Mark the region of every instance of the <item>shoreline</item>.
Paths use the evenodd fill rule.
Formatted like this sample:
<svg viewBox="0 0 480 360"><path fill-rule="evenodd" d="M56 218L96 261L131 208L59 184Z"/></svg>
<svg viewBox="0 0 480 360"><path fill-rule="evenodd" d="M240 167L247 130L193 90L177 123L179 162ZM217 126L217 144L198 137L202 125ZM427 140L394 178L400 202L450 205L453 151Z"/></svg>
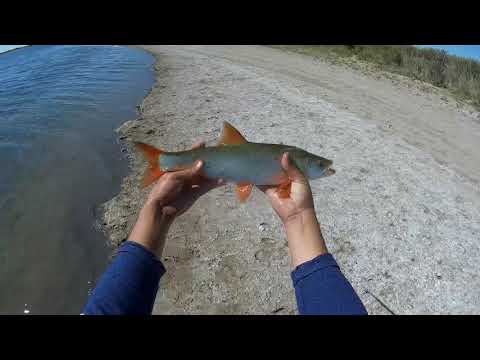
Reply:
<svg viewBox="0 0 480 360"><path fill-rule="evenodd" d="M128 239L124 238L118 241L113 240L117 238L113 235L118 226L113 225L109 230L107 219L108 204L117 197L122 190L126 180L135 170L135 166L134 161L135 155L131 145L131 141L128 141L128 136L121 133L122 129L125 124L138 121L143 117L143 107L146 100L151 94L157 83L157 72L156 68L159 61L157 54L147 50L137 45L124 45L127 47L143 51L153 56L154 60L152 67L153 75L155 79L152 85L145 96L140 103L135 106L136 110L136 115L133 119L127 120L114 130L117 134L116 138L123 154L123 158L127 163L127 167L128 169L125 175L121 180L120 188L119 192L112 198L96 207L97 215L96 220L97 228L100 230L107 240L110 253L108 257L108 262L112 261L120 245Z"/></svg>
<svg viewBox="0 0 480 360"><path fill-rule="evenodd" d="M127 45L129 47L145 51L152 55L155 59L153 66L153 70L155 79L153 84L148 92L139 105L136 105L137 116L133 119L127 120L114 130L117 134L117 138L123 152L125 150L124 158L128 163L128 171L124 178L122 179L119 193L106 202L98 206L98 221L102 223L101 229L108 241L110 247L112 251L110 255L110 260L114 257L117 249L127 238L120 239L116 234L116 230L118 226L114 225L109 228L108 224L111 219L108 214L109 208L109 204L119 195L127 180L136 170L135 157L135 152L131 145L132 143L127 134L122 133L122 129L129 124L136 122L142 119L143 115L143 110L145 102L151 94L157 83L157 72L156 67L159 61L158 56L154 53L146 50L139 46Z"/></svg>
<svg viewBox="0 0 480 360"><path fill-rule="evenodd" d="M451 100L441 100L442 94L421 92L421 88L399 80L370 78L365 74L310 59L307 55L289 54L277 49L251 46L224 47L220 46L141 46L155 56L155 83L141 104L138 118L126 122L117 129L118 136L128 147L130 173L123 179L120 193L102 206L106 233L113 246L120 244L132 227L149 189L141 191L138 186L146 164L129 144L133 140L146 142L165 150L175 151L187 148L200 139L212 145L219 136L223 120L231 121L250 141L289 143L334 160L337 176L312 183L317 211L328 246L371 314L387 314L384 303L396 313L476 313L480 307L477 294L466 294L454 304L450 300L469 283L477 281L470 276L480 270L471 260L480 252L474 238L480 231L472 220L480 215L477 209L480 203L479 174L475 167L477 155L468 151L477 141L476 134L480 127L476 113L460 108ZM259 191L255 190L245 206L238 203L231 185L213 191L198 201L191 210L176 221L169 234L163 262L167 269L154 305L154 314L268 314L280 309L279 314L295 314L296 309L290 277L288 253L280 224ZM452 245L466 250L462 253L451 252ZM453 142L449 131L462 140Z"/></svg>
<svg viewBox="0 0 480 360"><path fill-rule="evenodd" d="M0 53L0 57L3 54L11 53L11 52L21 49L33 46L34 45L24 45L26 46L22 46L15 48L11 49L1 52Z"/></svg>

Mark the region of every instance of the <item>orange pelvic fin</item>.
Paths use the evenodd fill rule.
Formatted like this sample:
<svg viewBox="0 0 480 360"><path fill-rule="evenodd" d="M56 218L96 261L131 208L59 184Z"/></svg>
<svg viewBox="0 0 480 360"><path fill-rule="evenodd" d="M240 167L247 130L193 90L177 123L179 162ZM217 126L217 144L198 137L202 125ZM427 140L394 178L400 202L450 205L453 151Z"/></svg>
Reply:
<svg viewBox="0 0 480 360"><path fill-rule="evenodd" d="M290 197L291 191L291 181L287 182L278 186L276 191L278 194L280 198L286 198Z"/></svg>
<svg viewBox="0 0 480 360"><path fill-rule="evenodd" d="M149 163L149 167L145 171L142 183L142 189L148 186L154 182L166 172L161 171L159 164L159 158L163 151L156 148L150 145L142 143L136 142L135 145L143 154L146 159Z"/></svg>
<svg viewBox="0 0 480 360"><path fill-rule="evenodd" d="M225 121L224 124L222 135L218 143L218 146L231 145L236 145L243 144L248 142L239 131L232 126L232 125Z"/></svg>
<svg viewBox="0 0 480 360"><path fill-rule="evenodd" d="M236 189L237 196L241 203L243 203L247 200L251 193L252 192L253 184L237 184Z"/></svg>

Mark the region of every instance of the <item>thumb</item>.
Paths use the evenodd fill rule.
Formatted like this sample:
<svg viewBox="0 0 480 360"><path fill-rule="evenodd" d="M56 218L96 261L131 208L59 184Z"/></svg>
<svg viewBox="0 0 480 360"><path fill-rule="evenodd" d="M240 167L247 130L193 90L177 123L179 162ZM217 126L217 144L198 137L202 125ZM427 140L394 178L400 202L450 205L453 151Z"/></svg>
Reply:
<svg viewBox="0 0 480 360"><path fill-rule="evenodd" d="M284 153L282 157L281 162L282 167L292 181L300 183L306 183L307 181L306 177L303 174L292 162L289 153Z"/></svg>

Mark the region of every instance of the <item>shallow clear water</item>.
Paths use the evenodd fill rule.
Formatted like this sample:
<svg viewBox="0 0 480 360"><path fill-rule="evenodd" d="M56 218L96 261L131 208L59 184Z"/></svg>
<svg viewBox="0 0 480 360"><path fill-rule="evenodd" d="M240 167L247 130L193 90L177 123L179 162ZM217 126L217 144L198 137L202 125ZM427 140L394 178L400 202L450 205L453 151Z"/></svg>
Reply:
<svg viewBox="0 0 480 360"><path fill-rule="evenodd" d="M114 130L123 122L137 117L136 107L148 93L154 81L153 70L154 57L144 51L120 46L31 46L0 55L0 314L13 314L24 313L26 307L31 314L52 313L79 314L95 281L107 264L109 249L104 235L95 228L96 208L119 192L122 178L128 170L128 163L123 155Z"/></svg>

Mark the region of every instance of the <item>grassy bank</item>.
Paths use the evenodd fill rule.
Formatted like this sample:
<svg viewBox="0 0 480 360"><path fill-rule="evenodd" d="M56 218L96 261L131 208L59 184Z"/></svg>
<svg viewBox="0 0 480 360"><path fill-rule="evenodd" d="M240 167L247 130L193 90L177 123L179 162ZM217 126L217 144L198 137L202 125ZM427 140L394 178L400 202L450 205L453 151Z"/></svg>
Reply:
<svg viewBox="0 0 480 360"><path fill-rule="evenodd" d="M480 106L480 62L449 55L445 51L433 49L417 48L413 46L380 45L282 45L275 47L315 56L326 57L340 57L356 59L377 65L381 69L414 78L451 91L455 95L462 99L467 100L478 107Z"/></svg>

